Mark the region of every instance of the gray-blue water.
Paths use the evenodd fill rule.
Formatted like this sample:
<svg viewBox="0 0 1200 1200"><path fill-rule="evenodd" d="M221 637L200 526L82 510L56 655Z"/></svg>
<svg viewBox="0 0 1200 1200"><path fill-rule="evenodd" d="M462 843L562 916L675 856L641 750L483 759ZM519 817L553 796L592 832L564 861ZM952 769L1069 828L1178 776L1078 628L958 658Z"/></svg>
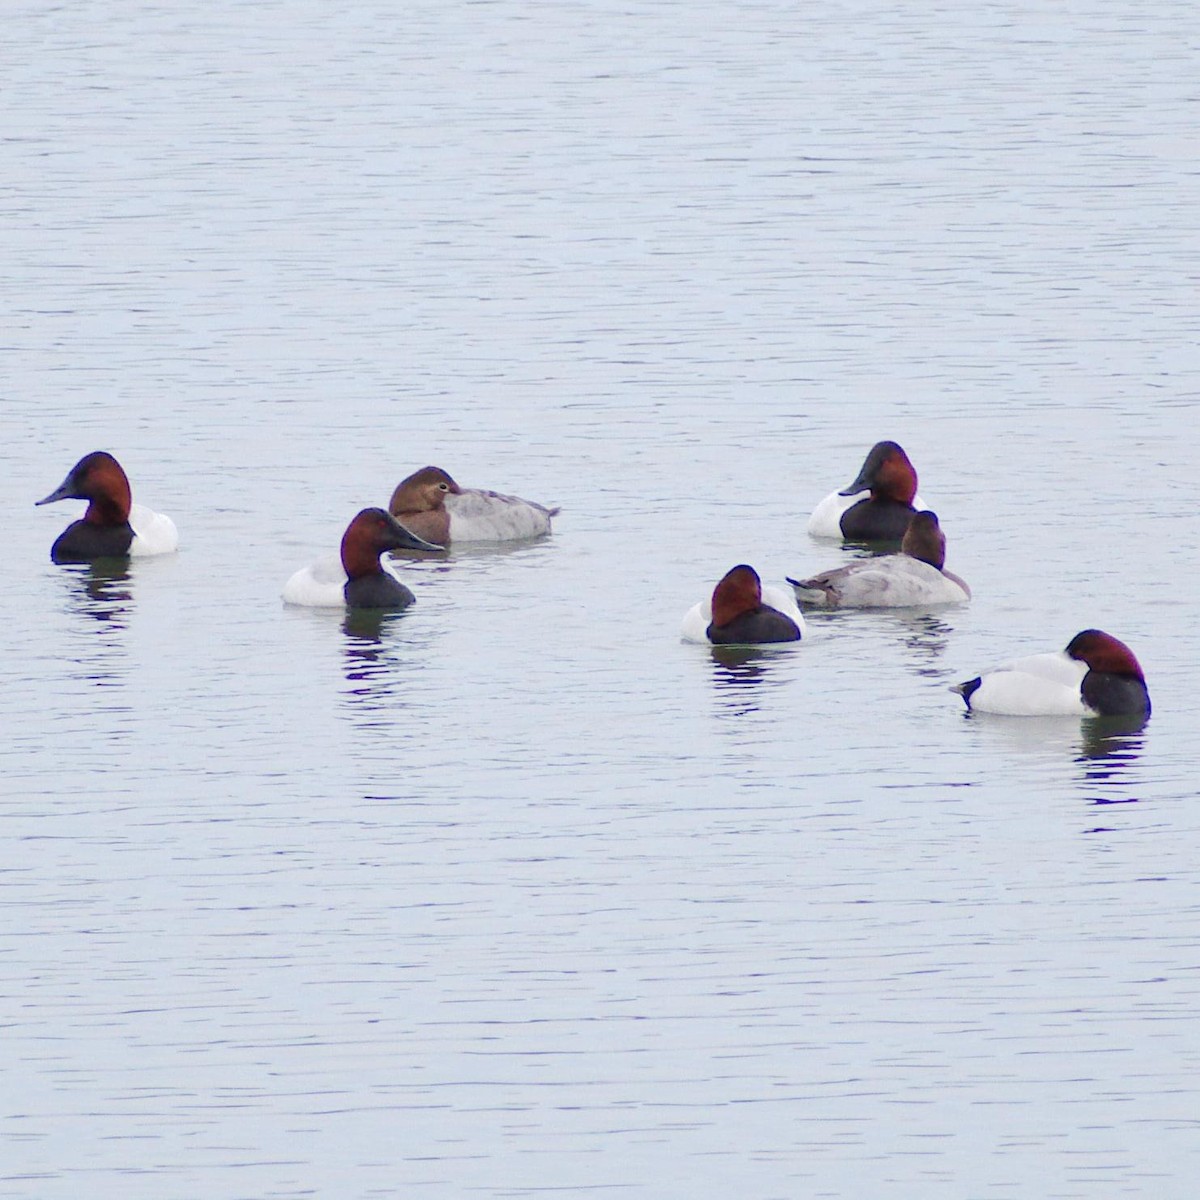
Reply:
<svg viewBox="0 0 1200 1200"><path fill-rule="evenodd" d="M1196 433L1200 394L1197 13L1186 3L610 3L215 3L204 6L20 4L6 23L2 177L4 636L0 757L0 1197L10 1200L317 1197L960 1198L1192 1197L1200 1162L1200 821L1195 752ZM803 533L807 512L883 437L906 446L975 603L935 614L843 614L813 619L801 648L733 659L678 642L681 613L741 560L772 582L846 557ZM377 627L279 603L289 573L335 546L349 516L430 461L470 484L563 506L549 541L406 565L418 605ZM1145 667L1156 712L1144 730L1104 737L1076 722L966 719L951 683L1096 625L1128 641ZM118 454L140 499L177 520L183 548L114 578L49 563L48 546L80 506L32 507L95 447Z"/></svg>

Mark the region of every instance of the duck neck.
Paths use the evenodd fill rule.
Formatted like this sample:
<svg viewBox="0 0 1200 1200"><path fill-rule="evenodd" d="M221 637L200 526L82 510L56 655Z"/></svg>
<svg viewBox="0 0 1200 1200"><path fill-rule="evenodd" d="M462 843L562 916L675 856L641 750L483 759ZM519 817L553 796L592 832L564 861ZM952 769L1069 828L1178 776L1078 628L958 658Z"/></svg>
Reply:
<svg viewBox="0 0 1200 1200"><path fill-rule="evenodd" d="M105 528L123 525L128 522L131 506L128 489L123 497L99 496L91 498L83 519L88 524Z"/></svg>
<svg viewBox="0 0 1200 1200"><path fill-rule="evenodd" d="M346 539L341 548L341 561L349 579L353 580L382 572L380 561L380 551L358 539Z"/></svg>

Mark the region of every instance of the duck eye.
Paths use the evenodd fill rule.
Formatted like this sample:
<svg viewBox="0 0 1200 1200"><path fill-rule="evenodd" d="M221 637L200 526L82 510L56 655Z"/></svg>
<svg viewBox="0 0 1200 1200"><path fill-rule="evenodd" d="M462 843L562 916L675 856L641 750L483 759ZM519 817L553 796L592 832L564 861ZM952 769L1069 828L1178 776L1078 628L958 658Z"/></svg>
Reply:
<svg viewBox="0 0 1200 1200"><path fill-rule="evenodd" d="M438 489L444 492L448 492L448 485L444 482L438 483Z"/></svg>

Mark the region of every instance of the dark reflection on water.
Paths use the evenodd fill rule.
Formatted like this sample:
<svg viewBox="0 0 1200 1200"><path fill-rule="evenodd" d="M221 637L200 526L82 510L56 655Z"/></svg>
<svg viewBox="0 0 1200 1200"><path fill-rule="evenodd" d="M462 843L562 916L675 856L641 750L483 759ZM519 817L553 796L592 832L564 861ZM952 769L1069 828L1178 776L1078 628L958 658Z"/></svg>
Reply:
<svg viewBox="0 0 1200 1200"><path fill-rule="evenodd" d="M421 563L444 564L449 562L451 557L448 549L424 551L415 549L404 549L387 551L387 557L394 561L402 567L404 563ZM445 565L435 569L446 570Z"/></svg>
<svg viewBox="0 0 1200 1200"><path fill-rule="evenodd" d="M881 608L865 609L853 608L829 610L805 610L805 619L819 638L822 625L856 632L865 629L882 632L907 652L915 675L943 679L948 673L940 664L950 640L955 635L955 626L948 621L944 612L910 608L894 609Z"/></svg>
<svg viewBox="0 0 1200 1200"><path fill-rule="evenodd" d="M69 603L72 611L118 628L125 628L133 606L133 597L128 560L122 558L99 559L91 563L70 565L63 568L72 587Z"/></svg>
<svg viewBox="0 0 1200 1200"><path fill-rule="evenodd" d="M1144 731L1148 720L1145 716L1096 718L1056 717L1028 717L972 712L963 712L967 724L1024 756L1043 759L1047 763L1073 763L1077 768L1076 784L1091 803L1098 805L1116 805L1138 802L1144 782L1140 764L1145 741Z"/></svg>
<svg viewBox="0 0 1200 1200"><path fill-rule="evenodd" d="M384 709L393 710L404 704L402 663L397 659L395 646L388 636L403 618L403 613L384 610L349 609L342 625L344 637L343 664L347 685L344 695L359 711L368 713Z"/></svg>
<svg viewBox="0 0 1200 1200"><path fill-rule="evenodd" d="M1076 762L1081 768L1079 784L1091 803L1102 805L1134 803L1140 799L1141 773L1134 768L1141 757L1144 744L1144 732L1148 718L1142 715L1127 717L1091 718L1082 720L1082 737Z"/></svg>
<svg viewBox="0 0 1200 1200"><path fill-rule="evenodd" d="M954 627L934 613L907 610L890 614L900 630L900 642L910 653L916 674L926 677L941 678L947 674L940 664L950 638L954 632Z"/></svg>
<svg viewBox="0 0 1200 1200"><path fill-rule="evenodd" d="M845 542L837 543L810 535L810 540L829 550L831 555L839 553L843 556L852 560L862 560L880 557L898 552L896 545L891 543Z"/></svg>
<svg viewBox="0 0 1200 1200"><path fill-rule="evenodd" d="M379 646L382 642L382 634L388 623L403 614L383 609L362 609L348 608L343 622L342 629L350 644L360 644L364 647Z"/></svg>
<svg viewBox="0 0 1200 1200"><path fill-rule="evenodd" d="M134 707L116 697L115 691L125 689L131 669L128 647L129 622L135 611L132 579L127 558L110 558L89 563L62 565L63 580L66 591L66 610L73 619L71 637L62 649L68 677L85 689L114 689L95 710L102 712L113 744L122 743L129 730Z"/></svg>
<svg viewBox="0 0 1200 1200"><path fill-rule="evenodd" d="M777 664L780 650L753 646L714 646L710 648L713 665L713 681L717 696L726 710L732 715L742 715L759 710L760 686L778 684L778 680L771 681L772 667Z"/></svg>

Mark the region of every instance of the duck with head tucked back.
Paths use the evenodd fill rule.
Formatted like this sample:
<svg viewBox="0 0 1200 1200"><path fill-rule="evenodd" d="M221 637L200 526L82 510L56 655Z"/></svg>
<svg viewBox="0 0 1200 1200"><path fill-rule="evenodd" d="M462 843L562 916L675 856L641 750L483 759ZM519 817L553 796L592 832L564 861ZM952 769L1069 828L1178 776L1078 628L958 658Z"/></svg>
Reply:
<svg viewBox="0 0 1200 1200"><path fill-rule="evenodd" d="M439 548L455 543L476 542L497 542L535 538L551 532L551 518L560 511L515 497L481 489L462 488L442 468L429 466L416 471L398 484L389 502L389 511L408 528Z"/></svg>
<svg viewBox="0 0 1200 1200"><path fill-rule="evenodd" d="M286 603L310 607L340 607L401 610L414 602L415 596L400 580L391 565L381 562L381 554L394 549L435 550L439 548L414 535L384 510L376 507L362 510L351 520L342 538L339 556L323 558L292 575L285 585L282 597Z"/></svg>
<svg viewBox="0 0 1200 1200"><path fill-rule="evenodd" d="M1130 648L1110 634L1096 629L1086 629L1075 636L1063 651L1029 656L987 672L955 687L969 710L1017 716L1150 716L1151 706L1144 674Z"/></svg>
<svg viewBox="0 0 1200 1200"><path fill-rule="evenodd" d="M964 580L944 569L946 540L935 513L926 510L913 514L903 540L900 553L865 558L800 581L789 578L800 604L823 608L890 608L929 606L960 603L970 600L971 592Z"/></svg>
<svg viewBox="0 0 1200 1200"><path fill-rule="evenodd" d="M149 556L170 553L178 548L178 531L169 517L133 503L129 480L117 460L108 452L96 451L86 455L76 463L60 486L35 505L43 505L66 499L88 500L88 507L83 516L61 533L52 546L51 557L57 563L84 562L106 557Z"/></svg>
<svg viewBox="0 0 1200 1200"><path fill-rule="evenodd" d="M748 565L742 564L731 569L717 584L710 600L698 602L685 615L681 632L684 640L719 645L749 645L800 641L805 623L793 597L783 589L771 586L764 588L756 571Z"/></svg>
<svg viewBox="0 0 1200 1200"><path fill-rule="evenodd" d="M844 490L827 495L812 512L807 528L810 535L867 543L901 542L913 513L927 507L917 494L917 472L904 450L894 441L880 441L869 452L855 480ZM863 491L870 491L866 498L858 498Z"/></svg>

